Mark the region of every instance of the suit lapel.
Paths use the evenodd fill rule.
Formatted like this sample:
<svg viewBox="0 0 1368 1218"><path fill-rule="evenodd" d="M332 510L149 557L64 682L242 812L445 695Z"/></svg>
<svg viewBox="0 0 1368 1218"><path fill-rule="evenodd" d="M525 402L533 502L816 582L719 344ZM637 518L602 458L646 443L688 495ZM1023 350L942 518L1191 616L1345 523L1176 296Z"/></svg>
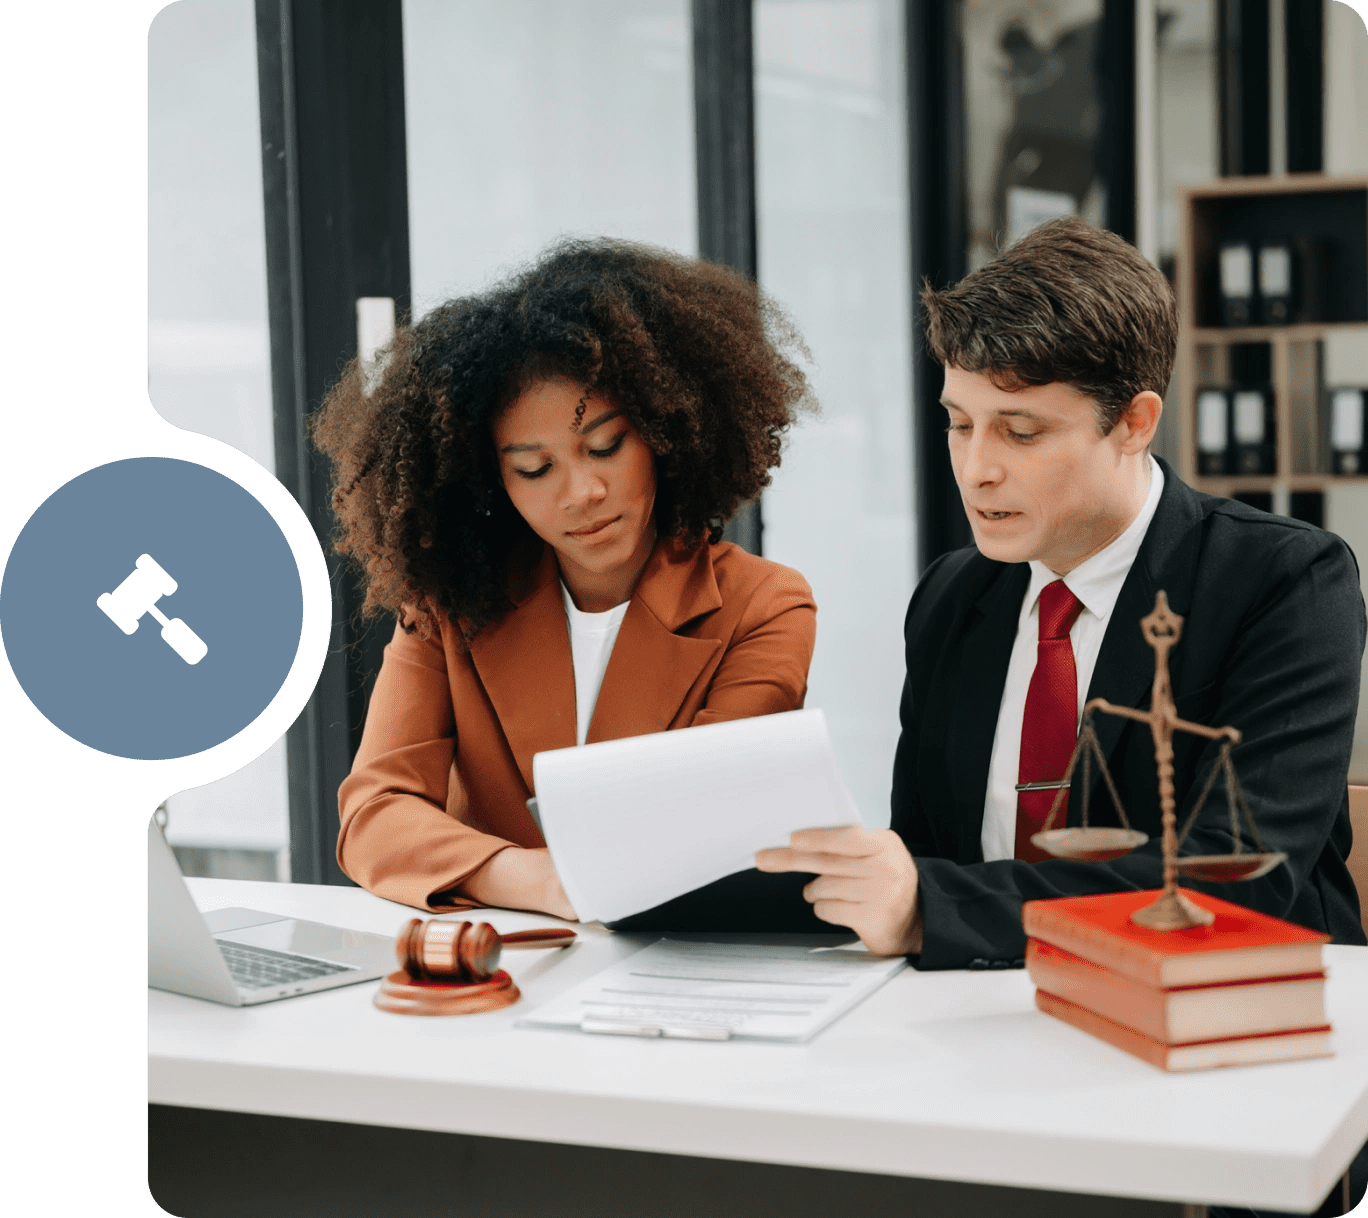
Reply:
<svg viewBox="0 0 1368 1218"><path fill-rule="evenodd" d="M689 549L671 541L656 546L634 593L613 648L587 736L588 743L667 730L696 680L724 646L719 639L690 637L676 632L686 624L722 607L712 563L711 547L705 544Z"/></svg>
<svg viewBox="0 0 1368 1218"><path fill-rule="evenodd" d="M529 590L506 617L480 631L470 645L470 654L527 787L532 791L532 758L536 752L576 745L575 684L567 624L554 552L546 547L535 570Z"/></svg>
<svg viewBox="0 0 1368 1218"><path fill-rule="evenodd" d="M687 549L671 541L656 546L634 593L613 649L587 736L588 743L668 729L692 685L724 645L720 640L682 636L675 631L722 605L707 544ZM538 752L576 745L576 695L572 655L554 550L544 547L529 579L513 579L515 607L506 617L480 631L470 646L471 657L528 789L532 791L532 758Z"/></svg>
<svg viewBox="0 0 1368 1218"><path fill-rule="evenodd" d="M1086 698L1103 697L1114 704L1147 709L1154 675L1154 651L1144 639L1139 620L1153 611L1156 591L1164 590L1175 613L1187 614L1195 575L1197 530L1193 527L1201 518L1195 495L1163 461L1165 483L1157 509L1112 612ZM1096 714L1093 721L1102 751L1109 763L1128 721L1114 715ZM1081 810L1081 786L1073 788L1070 799L1071 823L1078 823ZM1102 778L1094 765L1090 787L1094 794Z"/></svg>
<svg viewBox="0 0 1368 1218"><path fill-rule="evenodd" d="M990 764L1003 690L1017 629L1022 600L1029 582L1029 567L1023 563L1003 567L972 607L959 652L963 658L958 670L942 687L953 700L949 709L947 756L950 786L955 805L954 819L959 839L959 859L967 861L981 857L982 820Z"/></svg>

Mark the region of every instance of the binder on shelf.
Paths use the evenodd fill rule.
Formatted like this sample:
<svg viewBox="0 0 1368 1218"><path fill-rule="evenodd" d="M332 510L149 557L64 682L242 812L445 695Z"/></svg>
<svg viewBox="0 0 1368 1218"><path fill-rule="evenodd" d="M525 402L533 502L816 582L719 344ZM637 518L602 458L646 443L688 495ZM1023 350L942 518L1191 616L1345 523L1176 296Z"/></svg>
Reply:
<svg viewBox="0 0 1368 1218"><path fill-rule="evenodd" d="M1341 388L1330 391L1330 422L1331 472L1342 475L1356 475L1368 470L1368 455L1365 450L1365 391L1357 388Z"/></svg>
<svg viewBox="0 0 1368 1218"><path fill-rule="evenodd" d="M1276 325L1287 324L1293 317L1294 280L1294 251L1291 243L1284 240L1262 242L1259 247L1257 264L1258 274L1259 319L1263 324Z"/></svg>
<svg viewBox="0 0 1368 1218"><path fill-rule="evenodd" d="M1310 323L1333 320L1330 296L1330 281L1335 272L1335 246L1327 239L1305 236L1291 238L1294 299L1290 308L1288 321Z"/></svg>
<svg viewBox="0 0 1368 1218"><path fill-rule="evenodd" d="M1223 323L1228 326L1248 326L1254 321L1254 252L1249 242L1240 240L1222 243L1219 253L1219 280Z"/></svg>
<svg viewBox="0 0 1368 1218"><path fill-rule="evenodd" d="M1229 465L1229 399L1226 391L1221 389L1207 389L1199 392L1197 400L1198 444L1198 470L1203 475L1221 475L1231 472Z"/></svg>
<svg viewBox="0 0 1368 1218"><path fill-rule="evenodd" d="M1292 490L1289 495L1289 507L1288 514L1291 518L1311 524L1318 528L1325 528L1325 496L1322 490Z"/></svg>
<svg viewBox="0 0 1368 1218"><path fill-rule="evenodd" d="M1270 388L1239 388L1231 394L1232 429L1234 440L1234 469L1237 474L1246 475L1273 474L1276 470L1274 438L1273 395Z"/></svg>
<svg viewBox="0 0 1368 1218"><path fill-rule="evenodd" d="M1230 343L1227 348L1229 365L1227 387L1258 387L1272 384L1272 343L1263 342Z"/></svg>

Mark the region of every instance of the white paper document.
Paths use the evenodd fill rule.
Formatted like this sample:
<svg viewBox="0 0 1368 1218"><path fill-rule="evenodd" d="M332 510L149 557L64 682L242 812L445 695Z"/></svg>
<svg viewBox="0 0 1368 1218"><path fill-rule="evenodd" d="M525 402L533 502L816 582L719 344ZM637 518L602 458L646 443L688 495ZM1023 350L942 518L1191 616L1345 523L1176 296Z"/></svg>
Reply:
<svg viewBox="0 0 1368 1218"><path fill-rule="evenodd" d="M753 865L757 850L785 845L795 829L860 824L859 812L838 770L822 712L815 708L538 753L533 763L538 818L561 882L581 921L611 921L643 911Z"/></svg>
<svg viewBox="0 0 1368 1218"><path fill-rule="evenodd" d="M904 957L878 957L858 948L832 948L700 942L667 937L609 968L519 1021L519 1026L573 1029L589 1032L711 1040L743 1038L803 1043L857 1004L907 964Z"/></svg>

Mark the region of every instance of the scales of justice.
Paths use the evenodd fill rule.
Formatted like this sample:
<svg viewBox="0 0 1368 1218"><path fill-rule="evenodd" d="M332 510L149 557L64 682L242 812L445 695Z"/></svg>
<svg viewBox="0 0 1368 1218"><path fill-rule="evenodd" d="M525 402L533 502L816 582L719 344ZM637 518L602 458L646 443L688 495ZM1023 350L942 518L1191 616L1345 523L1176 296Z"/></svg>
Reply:
<svg viewBox="0 0 1368 1218"><path fill-rule="evenodd" d="M1211 925L1215 916L1183 895L1178 888L1178 874L1211 883L1256 879L1285 861L1286 854L1265 849L1230 759L1231 748L1242 740L1242 733L1232 726L1211 727L1178 719L1170 685L1168 655L1179 640L1184 619L1170 610L1165 591L1158 591L1153 611L1140 621L1144 637L1156 653L1150 710L1142 711L1112 704L1103 698L1092 698L1085 706L1075 747L1043 828L1030 839L1037 847L1056 857L1082 861L1107 861L1124 855L1146 843L1149 835L1131 828L1092 725L1095 711L1127 718L1149 725L1154 741L1162 819L1163 891L1157 900L1130 915L1135 924L1153 930L1177 930ZM1177 832L1173 778L1173 733L1183 732L1221 741L1220 755L1181 831ZM1224 778L1229 808L1233 853L1178 857L1178 853L1208 796L1219 772ZM1091 760L1095 757L1124 828L1090 827L1088 823ZM1057 829L1051 827L1067 797L1080 758L1084 764L1080 826ZM1256 850L1243 850L1239 821L1242 812Z"/></svg>

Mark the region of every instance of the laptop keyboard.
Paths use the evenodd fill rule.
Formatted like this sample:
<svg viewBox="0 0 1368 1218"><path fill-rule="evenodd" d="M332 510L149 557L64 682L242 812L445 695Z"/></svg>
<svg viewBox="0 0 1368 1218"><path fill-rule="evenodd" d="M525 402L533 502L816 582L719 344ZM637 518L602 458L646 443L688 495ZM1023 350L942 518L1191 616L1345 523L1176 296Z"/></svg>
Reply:
<svg viewBox="0 0 1368 1218"><path fill-rule="evenodd" d="M341 964L317 958L303 956L217 939L217 943L233 978L240 986L250 989L261 989L310 980L322 976L355 970L355 966Z"/></svg>

